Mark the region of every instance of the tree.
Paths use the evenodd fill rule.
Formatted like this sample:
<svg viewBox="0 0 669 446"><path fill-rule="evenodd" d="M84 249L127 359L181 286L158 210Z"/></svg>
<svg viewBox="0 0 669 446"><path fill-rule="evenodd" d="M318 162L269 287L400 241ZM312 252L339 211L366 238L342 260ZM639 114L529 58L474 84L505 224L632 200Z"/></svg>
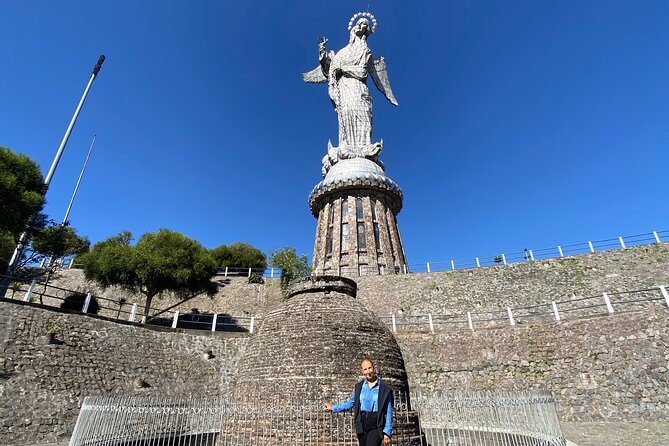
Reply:
<svg viewBox="0 0 669 446"><path fill-rule="evenodd" d="M67 224L49 226L36 233L32 239L32 250L45 257L50 257L52 263L58 259L74 255L80 255L89 251L90 247L90 242L87 237L78 235L75 229Z"/></svg>
<svg viewBox="0 0 669 446"><path fill-rule="evenodd" d="M269 264L273 267L280 268L281 270L281 283L285 291L292 281L298 278L307 276L311 272L311 268L308 265L308 258L306 255L298 256L294 247L285 247L278 249L274 249L271 251Z"/></svg>
<svg viewBox="0 0 669 446"><path fill-rule="evenodd" d="M39 166L29 157L14 152L8 148L0 145L0 266L4 272L21 233L26 229L29 234L44 227L46 223L46 218L41 212L45 202L44 196L46 189Z"/></svg>
<svg viewBox="0 0 669 446"><path fill-rule="evenodd" d="M152 299L166 291L170 291L183 298L205 292L212 296L218 288L211 280L217 269L216 262L212 254L197 242L179 233L164 229L142 235L135 246L131 245L132 234L127 230L94 245L90 252L81 256L85 278L94 281L104 288L117 285L131 291L143 294L146 299L144 315L148 319Z"/></svg>
<svg viewBox="0 0 669 446"><path fill-rule="evenodd" d="M214 256L219 267L234 267L260 269L264 270L267 266L267 262L266 255L257 248L249 244L241 242L237 242L227 246L222 245L210 251Z"/></svg>
<svg viewBox="0 0 669 446"><path fill-rule="evenodd" d="M59 265L58 260L71 255L80 255L89 251L90 247L90 242L88 238L84 236L79 236L74 228L66 224L58 224L49 226L34 234L31 245L32 251L37 254L34 258L46 260L46 277L42 294L40 296L40 303L47 288L49 280Z"/></svg>

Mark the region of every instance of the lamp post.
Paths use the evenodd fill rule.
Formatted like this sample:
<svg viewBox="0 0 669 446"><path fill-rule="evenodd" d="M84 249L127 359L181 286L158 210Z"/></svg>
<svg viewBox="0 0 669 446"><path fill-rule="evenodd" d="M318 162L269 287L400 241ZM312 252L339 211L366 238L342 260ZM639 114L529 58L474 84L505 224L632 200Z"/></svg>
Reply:
<svg viewBox="0 0 669 446"><path fill-rule="evenodd" d="M56 169L66 145L77 119L85 101L93 82L97 76L105 60L105 56L101 54L91 74L90 78L76 109L57 151L51 166L44 181L45 189L44 194L47 191ZM0 297L4 297L8 286L11 280L11 275L22 255L29 238L26 230L21 235L6 270L5 275L0 282Z"/></svg>

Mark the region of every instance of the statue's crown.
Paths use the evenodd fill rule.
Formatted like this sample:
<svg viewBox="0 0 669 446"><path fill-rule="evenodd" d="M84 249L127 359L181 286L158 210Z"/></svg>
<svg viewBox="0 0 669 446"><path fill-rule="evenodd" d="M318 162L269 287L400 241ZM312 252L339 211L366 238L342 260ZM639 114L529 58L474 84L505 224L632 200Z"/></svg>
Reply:
<svg viewBox="0 0 669 446"><path fill-rule="evenodd" d="M358 19L363 18L368 18L371 22L371 32L374 33L376 29L377 25L377 21L373 14L366 12L359 12L354 15L351 18L348 25L348 31L352 31L351 30Z"/></svg>

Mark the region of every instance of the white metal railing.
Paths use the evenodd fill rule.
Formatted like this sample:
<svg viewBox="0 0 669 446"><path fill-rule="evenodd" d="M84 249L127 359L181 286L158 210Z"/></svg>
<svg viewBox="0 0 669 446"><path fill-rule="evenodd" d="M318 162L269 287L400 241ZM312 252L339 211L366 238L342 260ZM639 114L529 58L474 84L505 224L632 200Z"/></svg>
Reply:
<svg viewBox="0 0 669 446"><path fill-rule="evenodd" d="M532 249L527 248L520 251L475 257L425 262L391 266L372 266L342 267L337 270L325 269L314 270L312 274L317 275L342 275L350 277L357 276L399 274L462 270L523 262L527 262L616 249L626 249L630 247L652 244L657 244L669 241L669 230L661 230L647 233L601 240L597 240L567 245L560 245L548 248Z"/></svg>
<svg viewBox="0 0 669 446"><path fill-rule="evenodd" d="M608 315L627 310L669 308L669 284L656 287L608 292L589 296L568 298L512 307L460 309L422 314L393 314L379 318L395 332L418 329L434 331L466 329L473 330L495 326L513 326L535 321L543 322ZM87 314L97 314L108 318L178 329L186 329L251 333L256 332L262 318L258 316L236 316L220 313L203 313L197 312L185 313L172 309L151 308L149 321L143 321L144 306L128 302L124 299L114 299L40 283L34 280L13 283L22 285L18 288L10 287L5 297L9 301L39 302L43 306L59 307Z"/></svg>
<svg viewBox="0 0 669 446"><path fill-rule="evenodd" d="M621 311L669 309L669 284L656 287L634 290L601 293L596 295L559 300L522 306L487 309L473 309L469 311L456 311L445 313L435 313L407 315L403 314L393 314L381 318L393 332L419 329L433 332L440 330L449 330L487 328L494 326L514 326L538 320L559 322L566 319L611 315Z"/></svg>
<svg viewBox="0 0 669 446"><path fill-rule="evenodd" d="M248 399L144 396L85 397L69 446L108 445L158 445L183 446L190 445L209 446L220 445L324 445L333 446L358 445L351 412L336 414L324 412L322 401L314 401L298 395L263 398L261 392ZM506 445L525 446L535 445L564 446L565 442L556 413L554 398L548 395L520 391L501 394L489 392L461 392L417 393L408 398L406 394L396 393L393 410L393 444L400 446Z"/></svg>
<svg viewBox="0 0 669 446"><path fill-rule="evenodd" d="M124 298L112 298L95 295L89 292L69 289L52 285L33 279L12 277L10 286L4 297L9 301L34 302L46 307L60 308L84 314L105 316L106 318L139 323L145 323L149 325L171 327L171 328L253 333L257 327L259 318L255 316L236 316L220 313L202 313L198 312L184 313L172 308L166 309L151 307L149 311L150 316L146 322L143 317L144 305L131 302Z"/></svg>

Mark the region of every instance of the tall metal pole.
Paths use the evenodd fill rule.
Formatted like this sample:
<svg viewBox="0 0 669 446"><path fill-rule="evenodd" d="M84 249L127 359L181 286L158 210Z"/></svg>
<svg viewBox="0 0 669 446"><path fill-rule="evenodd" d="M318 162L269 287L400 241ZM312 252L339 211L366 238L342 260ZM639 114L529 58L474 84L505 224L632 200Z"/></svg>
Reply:
<svg viewBox="0 0 669 446"><path fill-rule="evenodd" d="M89 81L72 118L55 156L49 171L44 181L45 187L44 194L47 191L63 152L79 114L91 87L93 82L98 74L105 59L105 55L101 55L98 60L93 70ZM19 240L8 265L5 275L0 282L0 297L4 297L7 288L11 279L10 277L15 267L22 255L28 240L28 235L26 230L20 235Z"/></svg>
<svg viewBox="0 0 669 446"><path fill-rule="evenodd" d="M91 87L93 82L100 70L102 65L105 60L105 56L101 55L92 72L91 76L87 85L64 136L58 149L46 178L45 179L45 186L48 188L69 138L72 130Z"/></svg>
<svg viewBox="0 0 669 446"><path fill-rule="evenodd" d="M96 135L94 135L93 139L88 152L84 163L74 189L63 219L61 225L64 226L68 223L69 217L70 212L77 193L80 185L92 151L96 141ZM44 267L45 264L50 265L51 263L51 256L43 258L40 264L40 267Z"/></svg>
<svg viewBox="0 0 669 446"><path fill-rule="evenodd" d="M81 182L86 168L92 151L96 141L96 135L94 135L86 158L75 187L63 219L62 224L65 225L68 221L70 212Z"/></svg>

